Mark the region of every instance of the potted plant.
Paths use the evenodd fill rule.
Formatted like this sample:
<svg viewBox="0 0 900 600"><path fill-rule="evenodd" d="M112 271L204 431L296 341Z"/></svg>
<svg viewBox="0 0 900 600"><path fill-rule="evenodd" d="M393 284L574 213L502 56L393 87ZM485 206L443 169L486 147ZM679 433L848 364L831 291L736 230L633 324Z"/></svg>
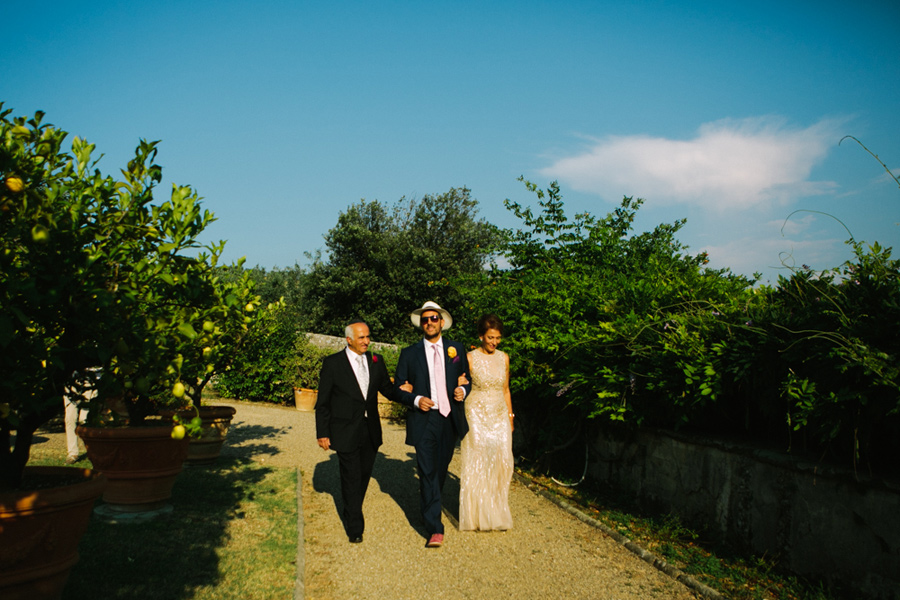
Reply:
<svg viewBox="0 0 900 600"><path fill-rule="evenodd" d="M310 342L308 334L304 332L298 332L295 337L293 351L284 361L283 381L289 382L293 390L296 409L303 411L314 411L317 399L317 391L322 360L333 351L328 349L320 348Z"/></svg>
<svg viewBox="0 0 900 600"><path fill-rule="evenodd" d="M119 199L114 184L89 169L91 146L75 137L70 154L61 150L67 133L42 123L43 113L13 119L0 103L0 548L11 551L0 554L0 598L59 598L70 568L77 560L77 542L87 525L95 500L102 492L106 479L94 471L70 467L50 468L26 467L35 431L63 410L63 390L80 386L77 374L100 363L101 350L93 336L96 321L111 298L106 284L109 263L104 260L108 249L117 246L123 237L139 235L134 228L119 229L116 216ZM70 532L57 529L65 522L75 526Z"/></svg>
<svg viewBox="0 0 900 600"><path fill-rule="evenodd" d="M101 356L103 366L97 398L93 400L88 424L77 429L85 444L89 458L110 480L104 496L108 510L128 512L154 510L167 503L176 478L189 451L188 439L174 430L171 415L160 418L160 410L185 408L190 403L200 412L202 390L228 355L227 351L249 327L257 300L247 277L231 283L222 282L217 264L225 242L202 246L196 238L214 219L212 214L201 209L198 195L191 188L174 186L169 200L151 206L153 187L162 174L152 162L156 153L155 143L142 142L125 175L124 189L129 193L127 212L146 227L149 234L116 259L105 285L114 289L114 302L108 304L104 320L96 325L94 333L98 347L112 349ZM127 419L106 418L107 398L118 398L127 415ZM203 416L198 414L199 423L190 423L192 433L201 436ZM228 407L221 419L229 422L234 410ZM201 249L195 257L186 254Z"/></svg>
<svg viewBox="0 0 900 600"><path fill-rule="evenodd" d="M252 293L254 283L243 269L239 269L240 274L237 278L225 279L221 272L209 273L208 288L195 296L194 309L191 315L186 315L181 327L175 367L177 379L173 393L187 402L187 406L176 411L171 409L162 411L162 415L193 426L195 434L190 437L187 459L188 464L204 464L216 461L236 410L233 406L202 404L203 391L215 375L228 368L259 314L259 297ZM213 255L212 268L218 255Z"/></svg>
<svg viewBox="0 0 900 600"><path fill-rule="evenodd" d="M62 149L68 133L43 123L42 112L30 119L14 118L0 105L0 443L0 513L4 518L16 506L42 506L53 484L43 475L36 490L32 470L26 467L36 430L63 410L64 390L85 391L78 375L93 367L99 370L89 418L93 425L128 425L127 429L148 431L138 426L155 421L176 460L186 449L186 442L172 439L173 424L152 416L160 407L184 404L182 376L194 363L184 358L188 348L198 347L201 356L206 345L195 324L236 320L235 313L247 313L248 295L238 288L210 305L203 295L216 285L215 264L223 245L209 246L197 256L185 255L198 249L197 237L214 217L199 208L199 198L190 188L174 186L170 201L154 202L153 191L161 179L161 168L153 163L157 143L141 141L121 180L102 175L91 157L94 146L76 137L69 152ZM13 573L23 563L16 553L0 555L0 597L14 597L3 585L30 577ZM28 536L4 520L0 525L0 547L13 548L12 531L18 544ZM68 479L104 479L95 473L71 468ZM105 457L86 446L96 470L106 471ZM66 559L69 567L77 558L71 553ZM50 556L53 552L37 550L36 555ZM57 573L55 582L64 582L65 577ZM28 567L32 574L46 569ZM126 427L104 427L107 432Z"/></svg>

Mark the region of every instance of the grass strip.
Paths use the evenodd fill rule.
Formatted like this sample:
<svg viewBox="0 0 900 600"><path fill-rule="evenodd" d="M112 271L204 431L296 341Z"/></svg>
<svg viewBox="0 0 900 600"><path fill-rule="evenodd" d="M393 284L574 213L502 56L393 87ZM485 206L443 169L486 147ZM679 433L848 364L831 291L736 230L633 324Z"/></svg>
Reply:
<svg viewBox="0 0 900 600"><path fill-rule="evenodd" d="M295 583L297 542L297 476L295 470L263 466L245 459L221 457L213 466L185 467L173 488L172 513L144 523L109 524L94 517L79 547L80 561L74 566L62 600L93 600L97 598L140 598L144 600L260 600L292 598ZM63 462L50 458L34 457L30 464L58 465ZM90 462L85 460L76 465L90 468Z"/></svg>

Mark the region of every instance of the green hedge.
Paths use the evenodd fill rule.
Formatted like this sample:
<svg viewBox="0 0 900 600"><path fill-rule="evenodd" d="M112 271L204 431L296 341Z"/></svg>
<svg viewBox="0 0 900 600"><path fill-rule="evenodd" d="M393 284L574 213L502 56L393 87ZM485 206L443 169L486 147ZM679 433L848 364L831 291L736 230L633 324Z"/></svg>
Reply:
<svg viewBox="0 0 900 600"><path fill-rule="evenodd" d="M260 311L264 311L238 346L232 348L233 358L229 366L214 379L213 383L215 390L219 395L243 400L283 404L293 400L292 391L289 383L284 380L285 363L292 356L296 333L292 323L286 317L286 312L282 304L274 303Z"/></svg>
<svg viewBox="0 0 900 600"><path fill-rule="evenodd" d="M642 200L624 199L620 207L602 219L580 214L570 221L564 213L561 195L555 182L546 192L526 183L538 196L540 213L510 202L507 206L524 222L521 229L508 231L504 255L510 266L451 284L460 286L469 300L455 320L474 340L472 324L483 311L500 314L508 328L505 347L512 357L512 383L524 452L536 457L567 443L593 419L609 419L626 427L646 425L755 439L788 451L805 452L849 466L897 473L894 458L900 448L900 335L900 265L885 247L850 242L856 259L828 272L797 271L774 286L755 286L753 281L725 270L706 269L706 254L691 255L674 237L685 221L660 225L648 233L634 234L631 227Z"/></svg>

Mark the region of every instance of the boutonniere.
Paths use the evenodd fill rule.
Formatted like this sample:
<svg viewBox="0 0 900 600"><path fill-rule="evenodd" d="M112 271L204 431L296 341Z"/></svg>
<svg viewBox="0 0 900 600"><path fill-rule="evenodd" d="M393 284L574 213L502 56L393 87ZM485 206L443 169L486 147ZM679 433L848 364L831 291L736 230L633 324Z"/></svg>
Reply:
<svg viewBox="0 0 900 600"><path fill-rule="evenodd" d="M372 361L373 363L377 363L378 361L378 356L373 354L372 357Z"/></svg>
<svg viewBox="0 0 900 600"><path fill-rule="evenodd" d="M455 347L450 346L447 351L448 356L452 359L457 357L457 352L455 348Z"/></svg>

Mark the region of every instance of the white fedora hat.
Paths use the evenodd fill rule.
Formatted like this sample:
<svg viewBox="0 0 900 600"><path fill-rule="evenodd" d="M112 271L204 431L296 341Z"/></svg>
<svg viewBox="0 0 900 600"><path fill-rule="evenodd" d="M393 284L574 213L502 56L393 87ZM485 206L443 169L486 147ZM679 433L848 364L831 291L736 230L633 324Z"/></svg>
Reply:
<svg viewBox="0 0 900 600"><path fill-rule="evenodd" d="M421 327L421 313L428 311L435 311L440 314L444 322L442 330L448 330L452 325L453 320L449 312L442 308L437 303L430 301L426 301L422 307L415 310L409 315L414 326L418 328Z"/></svg>

